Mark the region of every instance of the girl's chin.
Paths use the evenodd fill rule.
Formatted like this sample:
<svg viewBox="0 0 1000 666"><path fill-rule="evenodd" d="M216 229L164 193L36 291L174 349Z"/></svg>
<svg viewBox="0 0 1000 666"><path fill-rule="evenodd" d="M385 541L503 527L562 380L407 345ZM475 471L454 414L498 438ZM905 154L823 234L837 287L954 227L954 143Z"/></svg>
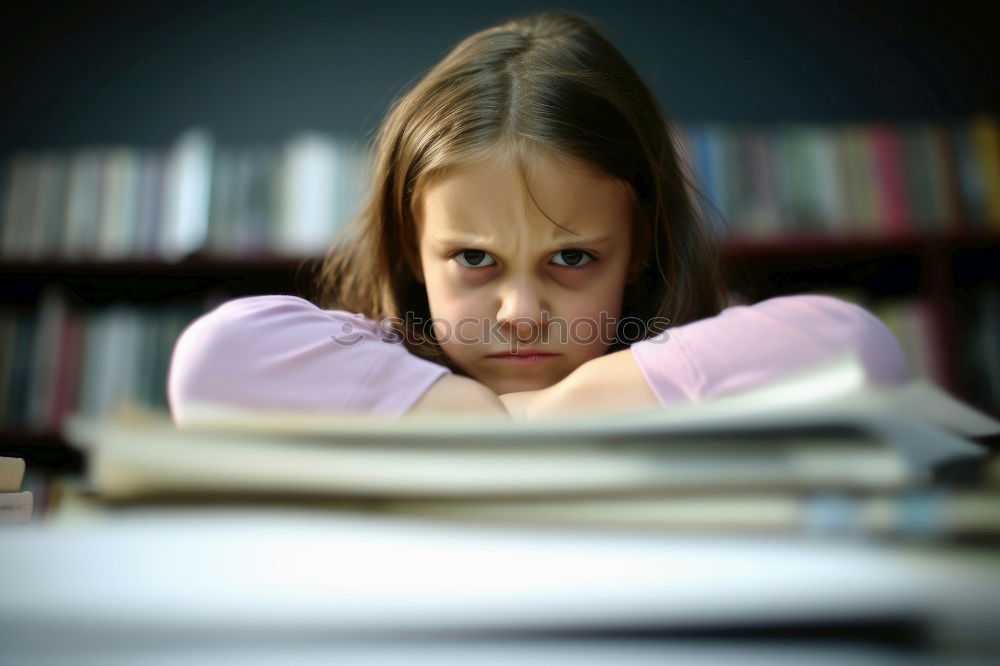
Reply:
<svg viewBox="0 0 1000 666"><path fill-rule="evenodd" d="M466 375L491 389L497 395L519 392L540 390L551 387L566 376L562 373L547 372L543 375L539 374L532 375L531 372L525 371L523 376L498 376L496 372L476 372L471 368L462 368Z"/></svg>

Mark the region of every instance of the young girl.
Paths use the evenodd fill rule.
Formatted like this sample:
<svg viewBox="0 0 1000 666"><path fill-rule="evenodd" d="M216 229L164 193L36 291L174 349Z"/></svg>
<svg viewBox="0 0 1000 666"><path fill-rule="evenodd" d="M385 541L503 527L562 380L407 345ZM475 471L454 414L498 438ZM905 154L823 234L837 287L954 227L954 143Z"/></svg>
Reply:
<svg viewBox="0 0 1000 666"><path fill-rule="evenodd" d="M585 20L567 12L546 12L486 29L465 39L391 108L378 134L373 184L362 214L332 244L320 275L318 306L294 296L261 296L231 300L192 323L176 342L168 382L171 413L179 425L197 420L197 405L399 414L424 411L485 412L531 418L576 411L618 410L704 399L745 390L849 350L858 353L872 382L901 382L908 374L900 348L885 326L862 308L825 296L792 296L727 309L716 249L707 237L664 115L650 91L619 52Z"/></svg>

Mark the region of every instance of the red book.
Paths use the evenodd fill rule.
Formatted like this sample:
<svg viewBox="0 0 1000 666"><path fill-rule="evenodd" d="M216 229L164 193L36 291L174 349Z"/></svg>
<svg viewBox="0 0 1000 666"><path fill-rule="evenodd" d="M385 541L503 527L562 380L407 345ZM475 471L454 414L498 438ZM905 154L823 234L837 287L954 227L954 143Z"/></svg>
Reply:
<svg viewBox="0 0 1000 666"><path fill-rule="evenodd" d="M907 200L902 165L902 152L899 135L893 127L878 123L869 129L869 139L872 145L875 167L876 186L880 194L878 199L881 203L879 218L882 230L888 235L906 235L912 231L912 222L909 204Z"/></svg>
<svg viewBox="0 0 1000 666"><path fill-rule="evenodd" d="M81 363L81 314L68 309L64 318L59 338L59 345L55 377L53 410L48 423L55 429L60 428L66 416L74 409L76 404L78 383Z"/></svg>
<svg viewBox="0 0 1000 666"><path fill-rule="evenodd" d="M910 325L917 340L926 375L940 386L949 386L949 380L945 355L945 349L946 341L943 336L938 316L931 303L922 299L913 302L910 312Z"/></svg>

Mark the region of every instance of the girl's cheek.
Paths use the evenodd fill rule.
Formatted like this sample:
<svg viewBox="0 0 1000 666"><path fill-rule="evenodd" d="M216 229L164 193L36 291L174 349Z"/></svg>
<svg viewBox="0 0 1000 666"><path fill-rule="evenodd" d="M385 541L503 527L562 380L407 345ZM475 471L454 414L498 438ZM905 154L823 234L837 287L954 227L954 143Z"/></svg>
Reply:
<svg viewBox="0 0 1000 666"><path fill-rule="evenodd" d="M610 309L614 310L621 298L610 291L605 289L590 289L585 292L574 293L573 298L565 300L563 304L563 310L567 318L584 318L599 319L602 312Z"/></svg>
<svg viewBox="0 0 1000 666"><path fill-rule="evenodd" d="M441 310L444 317L453 321L467 317L471 317L482 316L483 298L472 298L468 292L454 293L453 291L442 305Z"/></svg>
<svg viewBox="0 0 1000 666"><path fill-rule="evenodd" d="M449 321L441 327L447 329L448 340L451 344L460 345L465 345L478 344L482 342L484 335L485 324L483 319L472 317L460 317Z"/></svg>
<svg viewBox="0 0 1000 666"><path fill-rule="evenodd" d="M621 300L612 294L594 294L591 298L577 301L569 305L564 316L570 323L573 338L579 343L584 345L597 344L599 340L611 341L617 326Z"/></svg>
<svg viewBox="0 0 1000 666"><path fill-rule="evenodd" d="M444 344L447 343L450 337L450 327L447 321L442 321L440 317L435 317L433 321L432 329L435 340L440 344Z"/></svg>
<svg viewBox="0 0 1000 666"><path fill-rule="evenodd" d="M477 342L482 336L482 330L485 326L484 320L488 319L488 313L481 312L482 304L481 300L472 300L467 297L463 298L452 295L443 299L437 303L437 307L432 307L433 323L433 328L436 339L440 342Z"/></svg>
<svg viewBox="0 0 1000 666"><path fill-rule="evenodd" d="M445 276L438 276L432 283L428 283L427 290L428 301L436 317L450 317L453 312L464 310L470 298L470 291L460 283Z"/></svg>

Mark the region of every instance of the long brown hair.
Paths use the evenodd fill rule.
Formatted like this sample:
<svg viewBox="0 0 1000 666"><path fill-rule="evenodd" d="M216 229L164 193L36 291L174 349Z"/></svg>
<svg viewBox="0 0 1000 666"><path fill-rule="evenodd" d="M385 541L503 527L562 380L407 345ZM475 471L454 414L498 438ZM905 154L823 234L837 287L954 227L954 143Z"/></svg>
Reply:
<svg viewBox="0 0 1000 666"><path fill-rule="evenodd" d="M431 320L426 290L419 280L418 238L411 203L434 177L455 166L508 153L521 161L531 149L590 165L629 184L635 199L632 251L621 316L679 325L719 313L726 296L716 247L692 198L695 191L681 163L668 120L649 89L619 51L586 18L566 11L550 11L505 22L465 38L390 108L374 142L371 188L360 214L331 243L316 279L317 305L326 309L342 309L378 320L391 319L412 352L458 371L431 337L409 323ZM642 335L648 338L663 329L653 327ZM628 346L619 340L609 351Z"/></svg>

